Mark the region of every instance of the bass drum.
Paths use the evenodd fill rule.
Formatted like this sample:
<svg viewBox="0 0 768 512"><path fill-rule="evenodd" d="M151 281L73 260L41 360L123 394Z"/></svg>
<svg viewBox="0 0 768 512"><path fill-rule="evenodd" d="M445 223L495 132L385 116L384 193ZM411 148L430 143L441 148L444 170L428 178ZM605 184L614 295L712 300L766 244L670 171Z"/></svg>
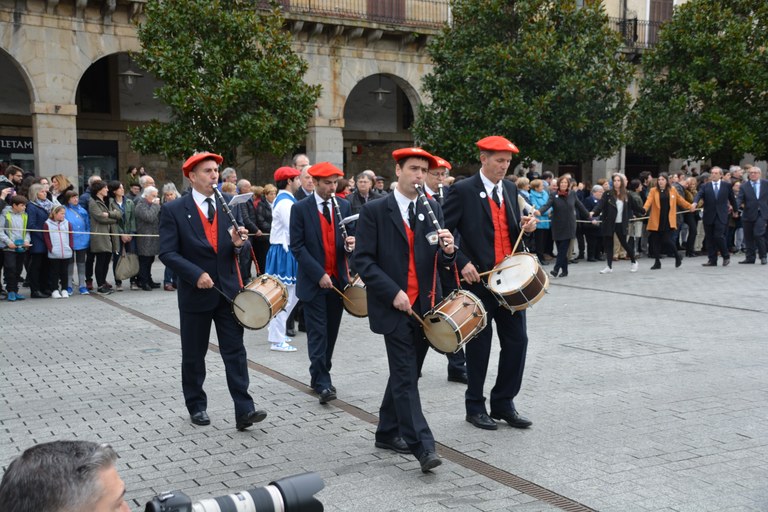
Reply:
<svg viewBox="0 0 768 512"><path fill-rule="evenodd" d="M232 302L232 311L238 323L245 328L255 330L265 327L276 314L285 308L288 299L287 288L280 280L271 275L263 274L249 283L237 294Z"/></svg>
<svg viewBox="0 0 768 512"><path fill-rule="evenodd" d="M503 300L512 311L520 311L530 307L541 299L549 288L549 278L534 256L528 253L519 253L505 257L494 269L487 279L488 287L491 291Z"/></svg>
<svg viewBox="0 0 768 512"><path fill-rule="evenodd" d="M430 346L437 351L444 354L457 352L486 327L486 311L481 301L477 296L466 290L455 290L447 297L442 300L436 307L425 314L423 321L425 335Z"/></svg>
<svg viewBox="0 0 768 512"><path fill-rule="evenodd" d="M364 318L368 316L367 297L366 287L359 275L356 275L345 288L343 294L344 295L343 306L346 311L355 317Z"/></svg>

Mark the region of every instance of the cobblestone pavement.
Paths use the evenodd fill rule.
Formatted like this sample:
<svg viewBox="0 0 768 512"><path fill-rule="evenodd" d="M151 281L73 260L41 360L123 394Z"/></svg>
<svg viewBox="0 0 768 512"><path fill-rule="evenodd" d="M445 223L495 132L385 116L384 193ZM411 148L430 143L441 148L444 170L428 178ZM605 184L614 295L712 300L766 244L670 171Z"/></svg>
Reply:
<svg viewBox="0 0 768 512"><path fill-rule="evenodd" d="M602 264L582 262L571 267L569 278L553 280L548 295L528 312L530 345L523 389L515 404L535 425L524 432L502 426L495 432L478 430L464 421L462 385L446 381L445 357L433 352L428 356L420 386L425 411L445 461L433 474L422 474L415 458L373 448L375 419L387 376L383 339L369 330L367 320L344 315L332 371L340 400L323 407L309 391L305 335L296 336L297 353L269 352L265 331L245 331L251 368L251 390L258 407L268 410L269 418L248 432L237 432L220 359L213 350L208 356L209 427L194 427L189 421L180 391L178 317L175 293L127 291L102 298L78 296L65 300L27 300L21 303L0 302L3 333L0 339L0 465L4 468L24 447L53 439L78 438L111 443L121 455L117 467L126 482L131 509L140 511L147 500L160 491L178 488L199 499L266 484L275 479L306 471L318 471L327 486L317 495L329 511L451 510L550 511L554 510L647 511L767 511L768 503L768 268L753 264L702 269L703 258L687 259L679 270L666 258L660 271L649 271L650 261L641 259L641 271L629 274L629 262L616 262L614 274L599 275ZM162 267L156 263L154 276L162 276Z"/></svg>

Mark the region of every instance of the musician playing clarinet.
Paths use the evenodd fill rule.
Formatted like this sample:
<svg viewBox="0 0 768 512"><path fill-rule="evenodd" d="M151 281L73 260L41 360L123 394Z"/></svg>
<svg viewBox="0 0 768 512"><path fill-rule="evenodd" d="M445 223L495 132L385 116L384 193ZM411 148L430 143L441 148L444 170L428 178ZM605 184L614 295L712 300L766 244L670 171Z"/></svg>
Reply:
<svg viewBox="0 0 768 512"><path fill-rule="evenodd" d="M345 199L334 197L337 183L343 172L327 161L311 166L308 171L314 183L314 192L296 204L291 210L290 229L290 248L298 264L296 294L304 305L304 317L307 330L307 343L310 362L310 386L318 395L320 404L325 404L338 397L330 375L333 354L343 310L341 292L349 282L349 270L348 257L355 248L355 237L349 235L341 220L351 214L349 203Z"/></svg>
<svg viewBox="0 0 768 512"><path fill-rule="evenodd" d="M418 378L428 347L421 324L413 315L422 316L442 299L440 281L435 274L437 266L450 264L454 258L453 238L449 230L436 227L430 217L430 208L434 213L437 224L441 225L443 220L441 207L434 200L420 199L415 185L422 185L427 171L436 164L434 157L420 148L403 148L393 152L398 186L395 191L384 198L363 205L357 225L356 238L355 265L366 285L370 328L384 337L390 374L379 411L379 421L375 439L375 447L414 455L419 461L422 472L427 472L442 464L435 450L435 440L422 411L418 387Z"/></svg>
<svg viewBox="0 0 768 512"><path fill-rule="evenodd" d="M425 176L424 185L425 192L428 198L436 200L442 207L444 203L446 191L444 184L451 168L451 163L440 157L434 154L436 162L436 167L429 170ZM455 382L467 384L466 365L465 353L463 347L456 352L445 354L448 362L447 369L447 380L450 382ZM453 267L447 268L441 266L439 274L444 292L447 292L457 288L455 273ZM461 244L457 241L457 246Z"/></svg>
<svg viewBox="0 0 768 512"><path fill-rule="evenodd" d="M183 173L192 183L191 193L162 206L160 217L160 260L179 277L178 294L182 356L181 373L184 398L192 423L196 425L210 425L210 419L207 413L207 396L203 389L206 373L205 357L208 349L211 323L215 323L221 357L224 363L228 388L234 403L234 422L237 430L243 430L266 418L267 412L255 408L253 400L248 391L249 381L246 350L243 341L243 327L233 320L230 302L240 289L237 273L238 263L237 256L245 242L242 235L248 235L244 227L235 228L236 221L226 214L221 201L215 190L223 157L213 153L204 152L191 155L182 166Z"/></svg>
<svg viewBox="0 0 768 512"><path fill-rule="evenodd" d="M456 261L463 279L470 283L468 290L481 299L487 313L487 326L465 348L467 367L468 386L465 395L466 420L479 429L497 430L495 419L506 421L513 428L527 428L533 423L518 413L513 400L520 391L528 342L525 311L513 312L499 305L498 300L482 285L480 273L490 271L511 253L521 229L527 232L535 231L535 218L522 216L517 205L517 188L508 180L503 179L518 148L503 136L489 136L476 143L480 153L481 168L478 173L451 186L446 197L444 208L447 229L458 231L461 241ZM490 356L494 319L501 348L496 381L490 393L490 417L486 408L483 390Z"/></svg>

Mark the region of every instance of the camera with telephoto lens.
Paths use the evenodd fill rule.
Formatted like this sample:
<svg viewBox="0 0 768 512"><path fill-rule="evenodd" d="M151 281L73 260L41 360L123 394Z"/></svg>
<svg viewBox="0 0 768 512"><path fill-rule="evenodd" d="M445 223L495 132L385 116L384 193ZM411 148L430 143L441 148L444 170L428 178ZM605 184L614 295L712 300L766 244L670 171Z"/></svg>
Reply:
<svg viewBox="0 0 768 512"><path fill-rule="evenodd" d="M192 502L189 496L180 491L173 491L162 493L156 496L146 504L145 512L322 512L324 508L321 502L314 498L315 494L324 488L324 481L315 473L304 473L277 480L266 486L238 492L234 494Z"/></svg>

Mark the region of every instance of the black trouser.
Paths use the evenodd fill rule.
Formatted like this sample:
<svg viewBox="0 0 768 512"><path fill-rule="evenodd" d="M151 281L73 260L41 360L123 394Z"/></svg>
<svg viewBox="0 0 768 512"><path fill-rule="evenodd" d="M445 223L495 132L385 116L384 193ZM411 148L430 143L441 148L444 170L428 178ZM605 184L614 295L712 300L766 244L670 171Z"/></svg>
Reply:
<svg viewBox="0 0 768 512"><path fill-rule="evenodd" d="M746 249L746 259L749 261L754 261L757 253L761 259L766 258L767 249L766 242L766 219L761 216L755 221L743 221L744 238Z"/></svg>
<svg viewBox="0 0 768 512"><path fill-rule="evenodd" d="M85 265L85 276L86 280L90 281L93 279L95 262L95 253L88 251L86 258Z"/></svg>
<svg viewBox="0 0 768 512"><path fill-rule="evenodd" d="M103 252L101 253L95 253L94 258L94 269L97 286L101 287L106 284L106 279L109 268L109 265L113 254L109 252Z"/></svg>
<svg viewBox="0 0 768 512"><path fill-rule="evenodd" d="M727 247L726 240L726 236L727 224L716 220L714 223L704 224L705 236L709 262L716 262L718 249L724 260L731 258Z"/></svg>
<svg viewBox="0 0 768 512"><path fill-rule="evenodd" d="M139 255L139 268L138 281L140 286L144 286L152 284L151 271L151 267L154 260L154 256L145 256Z"/></svg>
<svg viewBox="0 0 768 512"><path fill-rule="evenodd" d="M669 231L649 231L649 246L652 250L652 257L658 260L662 251L666 253L676 254L675 238L676 230L671 230Z"/></svg>
<svg viewBox="0 0 768 512"><path fill-rule="evenodd" d="M685 245L685 250L687 255L691 255L694 251L696 239L697 231L697 226L698 222L697 213L687 213L683 215L683 220L688 227L688 233Z"/></svg>
<svg viewBox="0 0 768 512"><path fill-rule="evenodd" d="M64 259L57 259L49 258L50 278L51 290L65 290L69 287L68 280L68 266L72 258Z"/></svg>
<svg viewBox="0 0 768 512"><path fill-rule="evenodd" d="M614 234L603 236L605 256L608 268L612 268L614 243L613 236L616 235L621 245L626 251L629 256L632 263L635 263L635 256L633 244L628 244L626 234L627 233L626 226L622 223L616 223L614 226Z"/></svg>
<svg viewBox="0 0 768 512"><path fill-rule="evenodd" d="M7 292L17 293L20 290L18 285L23 268L25 257L25 253L21 253L13 251L3 251L4 255L3 265L7 288Z"/></svg>
<svg viewBox="0 0 768 512"><path fill-rule="evenodd" d="M546 248L547 240L547 236L550 230L548 229L536 229L534 233L535 243L535 251L538 258L543 263Z"/></svg>
<svg viewBox="0 0 768 512"><path fill-rule="evenodd" d="M48 291L50 285L49 280L49 263L47 253L32 253L30 255L27 279L30 287L30 291Z"/></svg>
<svg viewBox="0 0 768 512"><path fill-rule="evenodd" d="M555 241L557 249L556 261L554 271L561 269L566 275L568 271L568 251L570 243L570 239L565 240L559 240Z"/></svg>

